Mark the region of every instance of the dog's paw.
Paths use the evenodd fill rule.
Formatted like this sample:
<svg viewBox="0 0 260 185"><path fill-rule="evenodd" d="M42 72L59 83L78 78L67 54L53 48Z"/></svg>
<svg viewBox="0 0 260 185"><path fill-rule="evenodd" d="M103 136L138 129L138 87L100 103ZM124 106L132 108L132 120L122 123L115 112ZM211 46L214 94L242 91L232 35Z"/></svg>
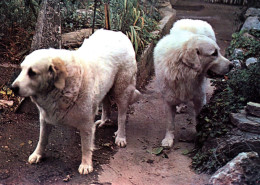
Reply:
<svg viewBox="0 0 260 185"><path fill-rule="evenodd" d="M78 169L79 173L83 175L88 174L92 172L93 172L93 166L91 165L85 164L81 164Z"/></svg>
<svg viewBox="0 0 260 185"><path fill-rule="evenodd" d="M170 147L169 148L173 146L174 140L173 138L167 137L168 138L164 138L161 143L161 145L164 147L168 147L166 148Z"/></svg>
<svg viewBox="0 0 260 185"><path fill-rule="evenodd" d="M43 156L39 154L33 153L29 156L28 162L31 164L35 163L39 163L41 160Z"/></svg>
<svg viewBox="0 0 260 185"><path fill-rule="evenodd" d="M126 143L126 138L123 138L116 136L115 142L117 146L118 145L120 147L126 147L127 141Z"/></svg>

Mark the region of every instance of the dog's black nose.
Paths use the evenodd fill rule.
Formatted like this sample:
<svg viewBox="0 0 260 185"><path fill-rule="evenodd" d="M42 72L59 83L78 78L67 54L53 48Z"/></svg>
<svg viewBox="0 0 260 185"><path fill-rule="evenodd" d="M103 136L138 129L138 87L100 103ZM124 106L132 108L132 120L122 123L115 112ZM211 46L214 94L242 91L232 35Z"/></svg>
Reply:
<svg viewBox="0 0 260 185"><path fill-rule="evenodd" d="M234 68L234 64L230 63L232 64L229 64L229 70L232 70Z"/></svg>
<svg viewBox="0 0 260 185"><path fill-rule="evenodd" d="M15 95L18 95L19 93L19 86L11 86L11 90L13 91Z"/></svg>

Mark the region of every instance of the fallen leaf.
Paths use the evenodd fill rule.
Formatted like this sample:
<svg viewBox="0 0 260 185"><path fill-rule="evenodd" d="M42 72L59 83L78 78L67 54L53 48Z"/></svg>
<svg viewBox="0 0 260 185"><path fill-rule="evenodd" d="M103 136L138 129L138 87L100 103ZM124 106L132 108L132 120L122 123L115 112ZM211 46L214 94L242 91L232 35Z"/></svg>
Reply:
<svg viewBox="0 0 260 185"><path fill-rule="evenodd" d="M24 143L20 143L20 146L24 146L26 144Z"/></svg>
<svg viewBox="0 0 260 185"><path fill-rule="evenodd" d="M151 151L147 150L148 152L152 154L157 155L161 154L164 148L162 147L155 147L157 148L153 148Z"/></svg>
<svg viewBox="0 0 260 185"><path fill-rule="evenodd" d="M189 150L185 149L186 150L183 150L182 154L185 155L189 154Z"/></svg>
<svg viewBox="0 0 260 185"><path fill-rule="evenodd" d="M108 147L109 147L113 144L109 143L105 143L105 144L102 145Z"/></svg>
<svg viewBox="0 0 260 185"><path fill-rule="evenodd" d="M69 175L67 175L66 178L63 179L64 182L68 182L71 178L71 176Z"/></svg>

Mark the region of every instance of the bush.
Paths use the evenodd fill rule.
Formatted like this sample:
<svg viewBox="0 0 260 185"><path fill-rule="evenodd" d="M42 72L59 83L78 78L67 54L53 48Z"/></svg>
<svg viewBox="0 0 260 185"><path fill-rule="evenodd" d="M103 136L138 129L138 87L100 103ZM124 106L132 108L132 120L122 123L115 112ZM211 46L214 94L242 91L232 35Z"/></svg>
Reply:
<svg viewBox="0 0 260 185"><path fill-rule="evenodd" d="M246 31L248 30L245 30L232 34L232 40L229 47L227 48L226 53L227 57L231 60L237 59L243 61L248 58L251 57L260 57L260 52L259 54L260 48L260 40L259 42L260 34L260 30L252 30ZM237 55L233 52L235 48L239 48L243 50L243 54L241 55L235 56Z"/></svg>
<svg viewBox="0 0 260 185"><path fill-rule="evenodd" d="M141 52L148 43L152 42L155 38L154 34L151 33L157 29L157 22L160 18L159 12L156 7L158 6L158 2L154 0L150 0L145 4L138 0L98 0L97 3L96 15L95 24L95 28L105 28L105 16L104 5L105 3L109 4L109 9L110 19L109 21L111 30L121 31L127 35L131 41L134 47L136 53ZM94 6L94 1L87 1L85 4L80 1L76 1L72 2L67 0L64 0L62 6L63 30L70 31L77 29L86 28L92 27L93 20ZM86 9L86 13L77 13L76 11L81 8Z"/></svg>
<svg viewBox="0 0 260 185"><path fill-rule="evenodd" d="M0 3L0 11L1 17L0 15L1 29L1 33L7 33L6 28L10 28L16 26L20 26L26 29L34 29L35 24L37 17L37 13L39 6L39 5L37 0L26 1L20 0L1 0Z"/></svg>
<svg viewBox="0 0 260 185"><path fill-rule="evenodd" d="M251 101L260 103L260 61L254 64L250 64L247 68L244 64L241 69L237 69L230 73L223 79L217 79L213 81L213 85L217 88L216 89L209 103L204 106L198 117L198 123L196 128L198 132L196 142L196 153L193 159L192 166L199 172L205 172L212 173L227 163L230 159L226 155L216 153L216 145L212 143L213 140L228 133L233 127L230 121L229 115L233 112L237 112L242 109L243 109L247 102ZM260 32L255 30L248 31L241 31L232 35L233 39L226 51L227 55L230 60L237 59L241 60L243 62L250 57L259 57L260 43L259 44ZM244 51L242 55L238 56L234 55L234 48L239 48ZM212 145L212 149L206 151L202 151L202 148L206 143Z"/></svg>
<svg viewBox="0 0 260 185"><path fill-rule="evenodd" d="M260 103L260 62L253 64L249 65L249 67L245 69L241 69L230 73L227 80L218 79L213 82L217 89L215 91L211 100L208 104L204 106L201 112L198 117L198 123L196 128L198 133L196 141L197 153L193 158L192 166L199 172L205 172L212 173L222 166L227 163L229 159L225 157L221 157L222 162L218 160L218 154L214 153L215 147L205 153L201 151L202 146L207 142L213 139L224 135L230 131L233 127L230 121L229 115L233 112L237 112L245 106L247 102L251 101Z"/></svg>

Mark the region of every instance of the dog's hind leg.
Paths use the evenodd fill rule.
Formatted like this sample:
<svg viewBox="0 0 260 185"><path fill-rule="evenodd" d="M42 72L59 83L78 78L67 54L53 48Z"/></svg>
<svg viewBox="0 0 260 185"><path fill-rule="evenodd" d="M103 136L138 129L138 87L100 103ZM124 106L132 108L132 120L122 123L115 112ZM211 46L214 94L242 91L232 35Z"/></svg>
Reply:
<svg viewBox="0 0 260 185"><path fill-rule="evenodd" d="M109 99L109 95L106 95L103 101L102 102L102 113L101 120L98 120L94 123L97 125L99 126L97 127L102 127L104 125L108 122L112 120L109 119L111 114L110 108L111 110L111 103Z"/></svg>
<svg viewBox="0 0 260 185"><path fill-rule="evenodd" d="M113 92L115 99L115 101L118 107L118 129L115 133L116 136L115 141L116 144L121 147L125 147L127 143L126 140L126 130L125 126L127 113L128 105L132 102L130 101L134 101L133 98L136 99L138 94L134 95L134 93L138 93L135 90L135 86L131 84L127 83L121 83L123 82L117 83L116 81L114 88L113 87Z"/></svg>
<svg viewBox="0 0 260 185"><path fill-rule="evenodd" d="M164 103L165 107L166 119L167 119L166 128L166 132L165 137L162 141L161 145L164 147L172 147L174 142L174 135L175 125L174 120L176 112L176 105L172 105L167 102Z"/></svg>
<svg viewBox="0 0 260 185"><path fill-rule="evenodd" d="M44 156L44 152L45 148L48 143L48 137L51 131L52 127L52 125L46 124L40 113L40 131L39 140L37 146L35 150L29 157L28 162L31 164L40 162L40 161L43 157Z"/></svg>

